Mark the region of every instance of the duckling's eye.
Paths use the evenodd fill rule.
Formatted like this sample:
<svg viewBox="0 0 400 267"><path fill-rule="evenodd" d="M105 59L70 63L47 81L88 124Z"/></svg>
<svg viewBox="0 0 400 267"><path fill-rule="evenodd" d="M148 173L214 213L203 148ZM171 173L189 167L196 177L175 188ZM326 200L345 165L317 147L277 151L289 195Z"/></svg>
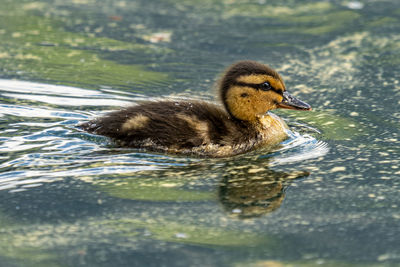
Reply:
<svg viewBox="0 0 400 267"><path fill-rule="evenodd" d="M265 82L260 86L261 88L261 90L266 91L268 91L272 89L272 87L269 82Z"/></svg>

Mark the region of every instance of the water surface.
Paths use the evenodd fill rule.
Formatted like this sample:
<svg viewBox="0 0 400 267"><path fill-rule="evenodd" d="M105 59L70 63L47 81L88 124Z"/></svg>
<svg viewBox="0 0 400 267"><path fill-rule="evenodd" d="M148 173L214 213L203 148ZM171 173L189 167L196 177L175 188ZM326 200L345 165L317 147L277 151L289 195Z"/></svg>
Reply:
<svg viewBox="0 0 400 267"><path fill-rule="evenodd" d="M400 60L400 5L397 0L379 1L215 1L142 1L90 0L58 1L0 0L0 217L0 266L301 266L398 266L400 262L399 200L400 186L399 106L400 102L399 66ZM179 99L192 98L214 101L214 84L218 76L229 64L241 59L253 59L268 64L280 72L290 92L312 105L313 112L277 111L291 126L290 138L274 151L260 150L226 159L209 159L152 153L116 147L106 138L81 132L76 125L112 110L148 99Z"/></svg>

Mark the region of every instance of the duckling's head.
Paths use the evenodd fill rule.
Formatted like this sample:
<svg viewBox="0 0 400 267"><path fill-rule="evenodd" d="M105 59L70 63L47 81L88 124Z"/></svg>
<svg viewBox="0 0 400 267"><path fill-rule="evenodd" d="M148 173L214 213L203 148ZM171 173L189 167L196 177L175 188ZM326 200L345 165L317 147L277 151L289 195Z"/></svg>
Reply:
<svg viewBox="0 0 400 267"><path fill-rule="evenodd" d="M273 109L280 108L284 108L300 110L311 110L310 105L295 98L286 92L286 87L280 75L269 66L252 61L240 61L229 67L222 79L220 85L220 97L226 109L230 114L233 117L243 121L255 121L260 116Z"/></svg>

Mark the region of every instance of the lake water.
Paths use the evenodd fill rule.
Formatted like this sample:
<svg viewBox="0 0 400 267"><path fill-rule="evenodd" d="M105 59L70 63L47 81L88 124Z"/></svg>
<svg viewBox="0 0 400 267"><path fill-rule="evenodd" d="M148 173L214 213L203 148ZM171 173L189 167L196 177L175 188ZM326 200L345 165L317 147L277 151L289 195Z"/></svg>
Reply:
<svg viewBox="0 0 400 267"><path fill-rule="evenodd" d="M30 266L256 266L400 266L400 6L399 0L333 1L208 0L204 1L178 0L157 1L143 0L48 0L44 1L0 0L0 267ZM312 112L276 111L292 128L291 137L273 151L259 150L232 158L210 159L159 154L116 147L106 138L81 132L76 125L112 110L148 99L181 99L190 98L214 101L214 83L225 68L234 61L252 59L268 64L281 73L289 91L313 106Z"/></svg>

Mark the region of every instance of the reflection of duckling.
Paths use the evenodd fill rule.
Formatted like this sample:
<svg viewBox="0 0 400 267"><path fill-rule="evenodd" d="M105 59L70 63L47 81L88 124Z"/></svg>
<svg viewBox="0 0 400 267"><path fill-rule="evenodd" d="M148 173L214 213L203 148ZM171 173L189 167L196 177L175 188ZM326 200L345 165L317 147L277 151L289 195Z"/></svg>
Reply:
<svg viewBox="0 0 400 267"><path fill-rule="evenodd" d="M241 219L258 217L273 211L279 208L284 198L285 194L284 192L291 180L307 176L310 174L304 171L299 171L290 173L276 172L267 168L263 169L254 169L258 171L254 174L250 165L248 168L238 168L230 169L231 174L227 173L221 182L219 189L219 198L225 210Z"/></svg>
<svg viewBox="0 0 400 267"><path fill-rule="evenodd" d="M262 146L273 146L287 138L285 122L277 116L266 112L276 108L285 108L301 110L311 110L310 106L287 93L284 83L280 75L268 66L252 61L241 61L231 66L227 71L221 81L220 88L220 94L225 110L213 104L196 101L172 101L148 102L111 113L105 116L83 124L79 127L89 132L110 137L116 141L119 145L124 146L176 153L190 153L215 157L221 157L234 155L246 152Z"/></svg>

